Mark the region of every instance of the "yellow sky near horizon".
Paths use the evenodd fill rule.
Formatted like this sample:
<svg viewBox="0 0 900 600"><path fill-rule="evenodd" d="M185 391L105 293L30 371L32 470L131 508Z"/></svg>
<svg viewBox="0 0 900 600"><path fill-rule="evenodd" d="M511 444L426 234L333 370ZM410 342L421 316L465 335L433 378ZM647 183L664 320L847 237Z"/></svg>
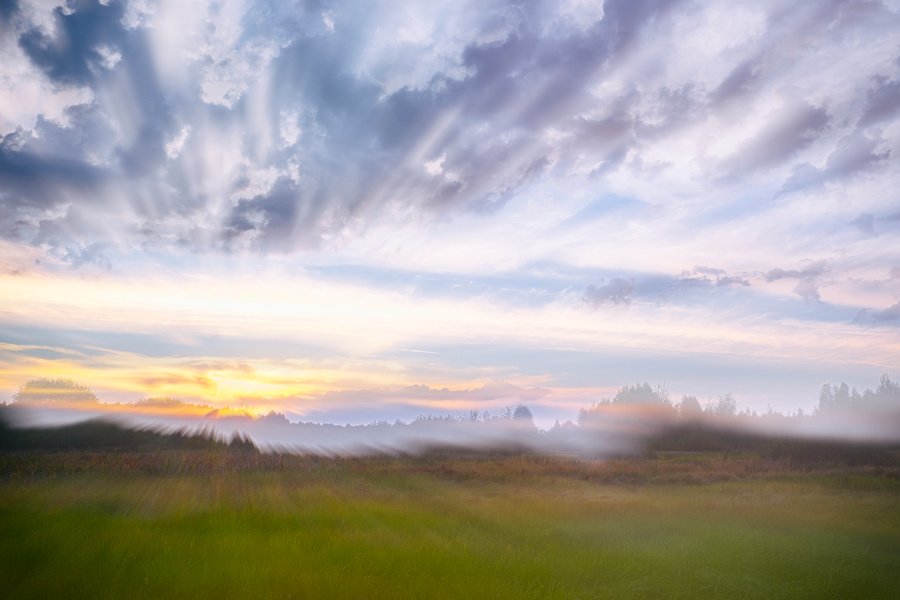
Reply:
<svg viewBox="0 0 900 600"><path fill-rule="evenodd" d="M625 383L600 379L574 396L567 386L552 385L556 374L476 361L464 366L447 365L442 357L416 348L442 343L467 344L486 340L511 347L593 352L601 350L679 356L696 352L766 359L838 361L852 355L856 362L882 369L897 356L898 345L890 330L864 330L848 324L782 320L775 322L717 315L683 306L643 305L620 307L600 315L575 302L560 301L537 307L512 307L483 299L456 300L418 297L399 292L318 280L308 276L182 274L175 276L87 278L71 271L51 275L31 273L0 276L0 320L15 327L90 333L102 341L83 345L1 343L0 389L14 390L29 378L43 375L68 376L102 390L115 402L165 393L217 406L254 405L263 410L292 408L299 412L319 409L324 394L349 390L397 389L415 385L471 391L491 381L506 381L524 387L550 387L557 402L569 409ZM136 335L162 347L119 349L113 341L103 343L104 336ZM210 336L233 343L230 349L220 352L203 341ZM425 397L414 401L426 408L440 409L441 403ZM290 356L278 356L282 345L297 344ZM448 409L466 409L459 403L443 402Z"/></svg>

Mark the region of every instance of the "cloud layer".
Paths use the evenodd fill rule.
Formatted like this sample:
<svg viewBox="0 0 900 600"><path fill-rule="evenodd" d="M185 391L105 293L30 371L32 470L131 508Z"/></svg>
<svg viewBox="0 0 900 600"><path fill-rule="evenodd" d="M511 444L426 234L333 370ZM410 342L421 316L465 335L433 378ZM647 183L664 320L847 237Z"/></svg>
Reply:
<svg viewBox="0 0 900 600"><path fill-rule="evenodd" d="M900 26L900 3L861 1L722 3L670 0L432 2L288 3L264 0L69 0L17 0L0 8L0 242L4 274L4 328L28 319L7 304L48 277L64 289L75 272L118 294L126 286L173 288L180 278L220 285L232 274L268 268L282 278L361 300L335 317L323 296L303 307L233 305L214 312L226 321L245 312L276 314L306 326L321 316L323 337L344 338L343 319L385 336L362 301L413 307L440 301L447 323L419 330L447 341L471 322L514 349L524 343L513 332L538 318L560 325L562 335L537 326L527 344L572 344L581 326L613 347L637 345L629 335L652 322L655 328L645 343L655 352L673 352L676 340L755 339L753 353L782 356L792 327L841 335L849 362L880 368L900 362L900 347L880 341L900 323L900 221L896 190L900 188L900 47L892 40ZM36 305L47 314L72 314L91 301L68 310ZM197 322L183 325L184 335L208 335ZM734 351L705 340L698 352ZM411 376L393 384L441 383ZM516 325L494 317L518 310ZM121 305L141 305L139 297L125 294ZM121 328L97 317L92 328Z"/></svg>

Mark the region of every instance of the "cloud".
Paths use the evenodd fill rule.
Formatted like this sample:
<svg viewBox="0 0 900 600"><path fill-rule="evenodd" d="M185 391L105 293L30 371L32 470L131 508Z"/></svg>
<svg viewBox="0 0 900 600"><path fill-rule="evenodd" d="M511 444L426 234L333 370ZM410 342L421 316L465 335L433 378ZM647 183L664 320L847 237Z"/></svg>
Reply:
<svg viewBox="0 0 900 600"><path fill-rule="evenodd" d="M104 176L104 170L74 157L66 156L65 149L54 156L41 151L41 147L45 142L45 138L36 138L31 131L24 131L20 128L4 137L0 143L0 172L4 175L5 191L18 191L20 202L28 204L35 200L39 202L48 200L55 204L56 200L47 198L46 189L56 185L72 186L76 189L97 183ZM51 130L49 142L54 141ZM43 130L52 129L53 125L49 125Z"/></svg>
<svg viewBox="0 0 900 600"><path fill-rule="evenodd" d="M706 275L719 276L725 275L726 271L724 269L714 268L703 266L694 266L693 272L702 274Z"/></svg>
<svg viewBox="0 0 900 600"><path fill-rule="evenodd" d="M526 388L500 381L485 384L478 388L451 390L445 387L438 389L425 385L411 385L399 389L347 390L327 392L321 395L321 399L326 406L335 403L348 403L356 405L364 405L386 401L407 401L418 402L424 406L440 404L450 407L455 403L466 408L478 408L480 404L494 402L517 403L537 400L550 394L550 390L543 388Z"/></svg>
<svg viewBox="0 0 900 600"><path fill-rule="evenodd" d="M814 142L818 136L824 132L830 121L830 117L823 107L816 107L805 102L788 101L771 114L764 126L735 153L725 161L725 167L731 175L738 176L759 170L767 169L777 166Z"/></svg>
<svg viewBox="0 0 900 600"><path fill-rule="evenodd" d="M871 138L860 129L854 131L838 140L832 151L828 155L823 168L817 168L808 163L802 163L794 166L790 176L785 182L782 188L785 192L806 188L817 188L824 184L845 181L860 174L872 171L885 163L890 156L890 148L880 152L875 151L885 142L878 136Z"/></svg>
<svg viewBox="0 0 900 600"><path fill-rule="evenodd" d="M710 94L710 107L716 107L744 96L750 92L760 83L761 75L761 69L754 61L748 60L736 66L731 72Z"/></svg>
<svg viewBox="0 0 900 600"><path fill-rule="evenodd" d="M281 249L291 239L295 247L301 245L316 246L317 240L313 238L314 226L318 216L317 211L322 209L324 205L312 198L304 199L300 188L289 178L280 178L266 194L258 195L250 199L240 200L227 218L223 237L229 247L235 247L242 240L247 244L265 251Z"/></svg>
<svg viewBox="0 0 900 600"><path fill-rule="evenodd" d="M900 82L890 80L883 76L874 76L874 86L867 91L867 101L865 109L858 122L859 127L865 127L893 119L900 113Z"/></svg>
<svg viewBox="0 0 900 600"><path fill-rule="evenodd" d="M708 289L728 287L729 286L738 286L745 287L750 285L749 281L743 277L736 275L728 275L726 270L717 268L702 266L696 266L691 270L685 270L678 276L674 280L668 287L674 290Z"/></svg>
<svg viewBox="0 0 900 600"><path fill-rule="evenodd" d="M54 26L51 34L35 26L20 35L18 42L33 63L44 71L52 80L65 85L81 85L90 83L96 76L97 67L109 62L112 56L119 53L114 50L122 41L126 33L120 22L123 14L123 3L103 4L99 3L82 3L69 13L59 6L53 12Z"/></svg>
<svg viewBox="0 0 900 600"><path fill-rule="evenodd" d="M784 279L795 279L799 281L793 291L808 303L815 303L820 302L819 286L821 285L820 278L829 272L829 268L826 261L817 261L804 268L799 270L795 269L791 270L776 268L769 271L764 275L767 282L772 282Z"/></svg>
<svg viewBox="0 0 900 600"><path fill-rule="evenodd" d="M18 0L8 0L0 4L0 19L4 19L3 20L8 22L12 15L17 11L18 7Z"/></svg>
<svg viewBox="0 0 900 600"><path fill-rule="evenodd" d="M898 302L882 310L875 310L868 308L860 310L852 321L860 325L867 324L882 324L891 325L900 324L900 300Z"/></svg>
<svg viewBox="0 0 900 600"><path fill-rule="evenodd" d="M821 298L819 292L819 283L811 279L801 279L793 290L797 294L809 303L815 302L819 302Z"/></svg>
<svg viewBox="0 0 900 600"><path fill-rule="evenodd" d="M732 285L746 286L750 285L749 281L741 277L735 276L724 276L716 278L716 286L721 287Z"/></svg>
<svg viewBox="0 0 900 600"><path fill-rule="evenodd" d="M763 5L725 10L714 3L657 0L587 2L376 2L366 14L340 3L184 2L7 3L0 53L0 236L81 268L112 268L144 252L172 265L204 255L302 255L304 264L345 264L443 276L447 295L466 293L486 298L525 296L547 303L582 300L588 307L614 306L677 289L732 296L750 291L751 273L810 256L827 258L845 242L827 224L855 222L863 231L890 236L896 153L896 51L875 38L896 24L896 14L874 4L789 2L783 10ZM556 284L501 281L528 263L541 261L573 264L584 270ZM823 276L793 276L795 293L815 302ZM884 263L886 249L847 247L862 262ZM771 255L788 230L798 234L783 260ZM739 193L722 182L753 178ZM679 277L672 275L695 263L724 267L700 267ZM497 275L494 279L472 277L476 269Z"/></svg>
<svg viewBox="0 0 900 600"><path fill-rule="evenodd" d="M615 278L605 285L588 285L583 295L584 302L594 309L604 305L610 305L615 306L631 304L632 299L631 294L635 288L635 284L633 279Z"/></svg>
<svg viewBox="0 0 900 600"><path fill-rule="evenodd" d="M871 139L858 129L851 134L840 139L834 149L827 157L825 166L824 175L825 179L841 178L872 167L888 158L889 151L878 153L874 151L879 144L880 139Z"/></svg>
<svg viewBox="0 0 900 600"><path fill-rule="evenodd" d="M776 268L771 270L765 274L765 278L769 282L775 281L786 278L791 278L804 279L817 277L828 272L827 264L823 261L816 261L806 268L799 270L785 270L780 268Z"/></svg>
<svg viewBox="0 0 900 600"><path fill-rule="evenodd" d="M890 306L879 312L873 313L875 320L880 322L900 320L900 300L898 302Z"/></svg>
<svg viewBox="0 0 900 600"><path fill-rule="evenodd" d="M715 287L724 287L732 285L749 286L749 281L742 277L735 275L727 275L727 272L723 269L700 266L695 266L692 273L704 276L700 278L695 277L693 278L689 277L689 272L682 273L681 280L694 279L698 279L708 282L708 285L715 285ZM711 275L715 279L709 279Z"/></svg>
<svg viewBox="0 0 900 600"><path fill-rule="evenodd" d="M8 168L18 173L14 191L7 182L2 192L22 199L6 208L21 213L21 205L64 195L59 188L47 189L45 172L89 173L113 182L106 190L72 188L75 210L91 209L85 197L128 196L116 209L135 231L156 231L163 227L197 251L235 250L234 238L255 240L241 248L281 252L316 247L308 240L334 236L348 227L362 229L386 207L402 203L423 214L495 211L553 168L552 147L540 139L545 127L570 127L572 115L587 105L586 79L671 6L671 2L608 3L598 11L580 2L536 8L534 14L519 14L505 2L437 5L412 11L388 2L375 23L340 8L258 7L258 2L232 2L186 7L179 17L169 1L152 8L139 3L85 4L24 20L15 34L32 67L60 86L89 88L96 100L66 107L73 122L52 132L54 148L26 157L36 163L29 171L20 161ZM275 171L281 184L248 197L233 191L262 171ZM626 156L627 137L604 153L602 173L615 168ZM423 172L421 166L445 155L441 173ZM61 162L71 148L72 155L90 159L88 165ZM84 238L104 235L96 228L83 232ZM123 240L141 246L154 238Z"/></svg>
<svg viewBox="0 0 900 600"><path fill-rule="evenodd" d="M874 223L875 219L874 215L871 213L862 213L857 218L850 222L850 224L855 226L863 233L869 235L875 235Z"/></svg>

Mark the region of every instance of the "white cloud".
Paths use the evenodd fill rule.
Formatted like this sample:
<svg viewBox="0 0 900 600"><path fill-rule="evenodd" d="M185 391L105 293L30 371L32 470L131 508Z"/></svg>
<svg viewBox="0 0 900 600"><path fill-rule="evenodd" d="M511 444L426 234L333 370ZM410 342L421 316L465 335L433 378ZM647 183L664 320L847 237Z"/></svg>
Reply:
<svg viewBox="0 0 900 600"><path fill-rule="evenodd" d="M177 158L183 147L191 131L191 127L186 125L180 131L176 136L166 143L165 147L165 151L168 157L171 159Z"/></svg>
<svg viewBox="0 0 900 600"><path fill-rule="evenodd" d="M57 86L42 72L34 67L16 40L16 35L2 35L0 39L0 111L0 136L9 133L20 127L32 130L39 115L65 126L68 121L65 112L68 107L92 102L94 95L89 87L83 86ZM39 3L23 8L25 15L14 34L18 34L32 27L53 31L52 9L59 3Z"/></svg>
<svg viewBox="0 0 900 600"><path fill-rule="evenodd" d="M55 11L59 8L66 14L71 14L71 10L67 6L66 0L32 0L28 2L19 2L18 7L19 11L18 16L17 28L21 31L26 31L32 28L37 29L46 35L53 35L56 30L56 24Z"/></svg>
<svg viewBox="0 0 900 600"><path fill-rule="evenodd" d="M463 63L463 51L472 44L487 44L505 39L512 32L517 19L513 11L508 9L499 1L484 2L442 3L418 3L384 2L370 14L370 27L355 65L355 71L362 77L371 79L380 85L385 97L403 88L425 89L437 76L459 81L468 76L469 72Z"/></svg>
<svg viewBox="0 0 900 600"><path fill-rule="evenodd" d="M446 159L446 154L442 154L441 156L430 161L424 163L424 169L429 175L434 176L440 175L443 171L443 164Z"/></svg>
<svg viewBox="0 0 900 600"><path fill-rule="evenodd" d="M106 46L101 46L96 48L96 52L100 55L101 59L100 63L102 67L108 70L112 69L121 61L122 57L121 53Z"/></svg>
<svg viewBox="0 0 900 600"><path fill-rule="evenodd" d="M219 3L208 0L195 0L187 3L175 0L162 0L155 11L144 11L142 19L152 34L153 48L159 74L167 83L189 86L199 72L202 101L231 108L252 86L258 75L281 50L281 42L268 36L271 32L251 30L246 25L253 20L250 14L253 4L245 0L225 0Z"/></svg>
<svg viewBox="0 0 900 600"><path fill-rule="evenodd" d="M231 108L250 88L259 74L278 53L279 49L277 45L263 42L248 43L224 52L219 47L214 51L210 47L208 56L214 60L213 64L205 69L201 85L203 101Z"/></svg>
<svg viewBox="0 0 900 600"><path fill-rule="evenodd" d="M280 134L285 146L292 146L298 142L302 133L299 120L300 118L299 111L295 110L282 110L280 113Z"/></svg>
<svg viewBox="0 0 900 600"><path fill-rule="evenodd" d="M122 25L130 29L134 29L142 25L146 22L148 16L155 14L157 9L156 3L151 0L129 0L126 5L125 12L122 19ZM185 1L184 5L190 4Z"/></svg>
<svg viewBox="0 0 900 600"><path fill-rule="evenodd" d="M603 0L566 0L561 2L553 2L549 3L555 11L555 15L559 23L566 27L582 32L589 29L602 19L604 15L604 4Z"/></svg>

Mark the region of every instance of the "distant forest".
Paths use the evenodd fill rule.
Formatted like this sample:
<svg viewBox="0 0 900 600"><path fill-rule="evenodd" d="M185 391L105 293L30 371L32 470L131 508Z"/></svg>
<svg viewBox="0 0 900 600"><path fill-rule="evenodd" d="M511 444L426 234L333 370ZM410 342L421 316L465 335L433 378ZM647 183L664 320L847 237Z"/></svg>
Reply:
<svg viewBox="0 0 900 600"><path fill-rule="evenodd" d="M408 423L381 421L356 426L301 422L292 424L282 413L272 411L262 417L231 411L228 422L236 432L226 437L219 432L220 409L189 404L174 396L149 396L129 405L102 404L90 388L67 378L36 378L21 385L11 404L0 404L0 450L64 451L73 449L95 451L206 450L237 452L259 452L258 442L268 441L265 451L317 451L342 443L341 448L417 452L445 446L464 450L468 444L483 451L557 452L596 457L669 452L751 452L800 460L823 460L862 463L896 462L900 439L900 385L885 373L876 388L860 392L844 383L822 385L816 408L808 415L801 410L787 414L770 409L760 414L747 410L739 411L734 397L728 393L701 404L697 397L686 395L674 403L665 386L643 383L622 387L613 397L600 400L580 410L575 421L557 422L548 430L537 429L530 408L522 404L492 412L474 409L458 415L423 414ZM19 408L45 410L85 404L106 407L146 409L174 412L190 408L198 417L191 425L163 428L150 423L137 427L100 419L52 428L16 427L16 412ZM849 423L858 418L864 427L876 422L883 433L873 441L861 436L841 440L834 430L816 428L820 425Z"/></svg>

